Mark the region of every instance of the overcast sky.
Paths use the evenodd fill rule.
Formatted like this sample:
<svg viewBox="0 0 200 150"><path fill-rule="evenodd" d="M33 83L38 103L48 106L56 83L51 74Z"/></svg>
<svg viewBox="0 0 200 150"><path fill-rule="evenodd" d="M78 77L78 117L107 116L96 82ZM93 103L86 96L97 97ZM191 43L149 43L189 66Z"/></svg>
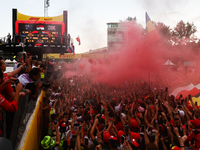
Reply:
<svg viewBox="0 0 200 150"><path fill-rule="evenodd" d="M119 20L124 20L128 17L136 17L138 22L145 28L145 12L148 13L152 21L158 22L162 22L167 25L171 26L172 28L181 20L185 21L194 22L194 24L197 28L198 32L200 29L200 10L199 12L200 0L134 0L70 0L50 0L50 6L48 9L48 14L50 17L60 15L63 13L63 9L68 11L68 32L74 40L75 48L77 53L85 52L91 50L107 46L107 27L106 23L111 22L119 22ZM6 36L9 32L12 33L12 8L16 8L21 13L26 15L35 16L44 16L44 0L1 0L1 7L0 12L1 16L0 31L0 37ZM75 39L79 34L81 43L80 47ZM197 33L197 37L200 38L200 32Z"/></svg>

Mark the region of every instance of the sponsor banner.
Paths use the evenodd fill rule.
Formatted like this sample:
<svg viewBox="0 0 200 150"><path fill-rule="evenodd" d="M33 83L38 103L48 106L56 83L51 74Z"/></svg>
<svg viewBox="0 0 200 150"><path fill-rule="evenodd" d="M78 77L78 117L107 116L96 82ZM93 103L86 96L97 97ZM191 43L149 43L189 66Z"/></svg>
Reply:
<svg viewBox="0 0 200 150"><path fill-rule="evenodd" d="M55 59L79 59L77 58L83 59L87 59L91 58L95 59L102 58L106 58L107 56L107 54L72 54L66 53L63 55L62 55L59 53L47 53L49 54L44 54L43 57L44 59L48 57L48 58Z"/></svg>
<svg viewBox="0 0 200 150"><path fill-rule="evenodd" d="M53 17L38 17L30 16L22 14L17 11L17 20L21 20L32 21L58 21L63 22L63 15L61 15Z"/></svg>

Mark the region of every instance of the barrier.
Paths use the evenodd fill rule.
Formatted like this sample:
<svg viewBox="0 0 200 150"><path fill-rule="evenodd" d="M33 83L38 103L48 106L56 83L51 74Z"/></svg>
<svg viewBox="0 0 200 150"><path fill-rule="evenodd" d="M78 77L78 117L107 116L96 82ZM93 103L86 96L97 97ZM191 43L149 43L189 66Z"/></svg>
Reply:
<svg viewBox="0 0 200 150"><path fill-rule="evenodd" d="M24 97L20 97L18 104L18 110L12 114L14 115L13 119L13 122L11 127L9 126L10 124L10 122L4 122L6 123L5 126L4 131L8 131L6 133L10 134L10 139L12 143L13 148L17 148L21 140L22 135L23 135L29 119L32 114L35 107L35 102L31 100L29 100L29 96L27 95ZM3 136L9 138L8 134ZM10 127L11 129L11 133L9 133ZM8 128L8 129L5 128L9 127ZM12 119L12 116L11 117Z"/></svg>
<svg viewBox="0 0 200 150"><path fill-rule="evenodd" d="M45 93L46 92L42 91L39 97L38 96L36 107L31 117L30 118L26 127L26 129L20 142L20 144L18 148L20 150L35 150L39 149L40 144L40 140L42 131L42 110L39 108L41 107L40 105L43 99L44 96L45 98Z"/></svg>

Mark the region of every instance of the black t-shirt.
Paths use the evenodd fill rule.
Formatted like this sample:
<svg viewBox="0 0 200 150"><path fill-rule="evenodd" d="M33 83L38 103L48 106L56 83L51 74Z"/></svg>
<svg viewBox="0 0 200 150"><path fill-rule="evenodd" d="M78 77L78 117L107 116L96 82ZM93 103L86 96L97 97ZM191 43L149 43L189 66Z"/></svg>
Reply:
<svg viewBox="0 0 200 150"><path fill-rule="evenodd" d="M30 96L31 95L35 95L36 93L36 86L34 82L30 82L32 83L28 83L25 88L25 89L29 89L31 92Z"/></svg>

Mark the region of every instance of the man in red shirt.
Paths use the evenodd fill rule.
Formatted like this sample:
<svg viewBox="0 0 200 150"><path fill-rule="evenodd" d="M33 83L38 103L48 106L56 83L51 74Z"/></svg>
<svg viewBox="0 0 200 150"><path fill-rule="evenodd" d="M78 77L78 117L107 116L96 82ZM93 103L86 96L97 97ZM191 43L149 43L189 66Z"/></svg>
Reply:
<svg viewBox="0 0 200 150"><path fill-rule="evenodd" d="M6 112L6 123L7 125L6 130L7 128L6 134L9 139L11 132L12 124L14 115L13 111L14 113L18 108L18 103L19 95L21 96L25 96L25 94L24 92L20 92L21 90L21 89L15 92L13 90L11 83L14 83L16 79L12 77L15 76L17 74L25 67L26 63L23 63L20 67L13 71L9 73L4 73L2 72L6 71L6 66L5 62L1 56L0 59L0 73L4 74L3 75L1 80L0 91L0 103L1 108L0 109L4 109ZM27 90L28 93L31 91ZM2 93L3 95L1 95ZM4 95L4 97L2 96Z"/></svg>
<svg viewBox="0 0 200 150"><path fill-rule="evenodd" d="M9 101L4 98L2 94L0 94L0 106L3 110L11 112L14 112L18 110L18 104L19 100L20 92L22 89L22 84L19 82L16 87L16 90L15 95L13 101ZM4 77L4 75L1 69L0 70L0 83L1 85ZM11 78L10 80L9 78L6 82L5 80L5 84L8 84L12 82Z"/></svg>
<svg viewBox="0 0 200 150"><path fill-rule="evenodd" d="M11 87L11 83L7 83L5 87L0 86L0 90L1 94L3 92L6 97L6 99L13 99L15 95L15 91L14 93L12 86ZM26 65L26 63L22 63L20 67L19 67L13 71L8 73L3 73L5 74L4 75L2 83L6 82L10 77L12 80L16 80L15 78L11 78L13 77L21 71L23 70ZM2 57L0 57L0 67L2 70L4 72L6 71L6 64ZM32 58L29 58L27 61L28 65L29 63L28 68L29 68L32 66L30 65L32 60ZM22 93L21 93L22 95L24 94ZM31 69L26 69L29 70Z"/></svg>

